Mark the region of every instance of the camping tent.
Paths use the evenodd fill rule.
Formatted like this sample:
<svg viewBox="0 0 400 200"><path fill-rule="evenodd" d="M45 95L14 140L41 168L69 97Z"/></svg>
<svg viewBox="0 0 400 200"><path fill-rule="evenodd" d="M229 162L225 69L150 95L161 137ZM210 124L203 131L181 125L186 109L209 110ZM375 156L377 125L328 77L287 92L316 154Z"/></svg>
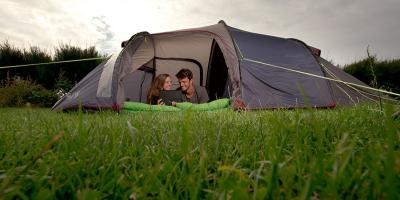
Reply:
<svg viewBox="0 0 400 200"><path fill-rule="evenodd" d="M100 64L53 106L52 110L60 110L78 108L94 109L111 108L118 111L125 101L146 102L146 95L152 80L157 74L168 73L173 76L182 68L188 68L193 72L195 84L206 87L211 100L222 98L231 98L234 107L244 107L248 109L283 108L295 108L309 106L325 108L334 107L338 105L351 105L362 101L375 99L374 94L359 86L366 86L365 84L334 66L319 56L318 49L309 46L299 40L282 38L249 32L228 26L222 20L217 24L204 27L152 34L145 32L137 33L128 40L122 43L123 48L118 52ZM177 85L177 80L173 79L174 84Z"/></svg>

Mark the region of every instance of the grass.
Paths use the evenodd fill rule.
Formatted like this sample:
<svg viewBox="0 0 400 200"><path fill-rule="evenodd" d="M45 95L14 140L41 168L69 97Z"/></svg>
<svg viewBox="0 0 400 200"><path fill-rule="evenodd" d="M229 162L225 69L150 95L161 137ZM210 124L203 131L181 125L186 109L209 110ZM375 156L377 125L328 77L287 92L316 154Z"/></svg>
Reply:
<svg viewBox="0 0 400 200"><path fill-rule="evenodd" d="M390 106L381 111L376 106L366 105L352 108L340 108L332 110L314 110L310 109L285 111L278 110L250 112L221 111L217 112L175 112L153 113L149 112L116 114L112 112L89 114L79 112L69 113L54 113L46 109L18 108L0 108L0 199L96 199L100 198L115 199L294 199L400 199L400 120L393 120L390 114L394 111Z"/></svg>

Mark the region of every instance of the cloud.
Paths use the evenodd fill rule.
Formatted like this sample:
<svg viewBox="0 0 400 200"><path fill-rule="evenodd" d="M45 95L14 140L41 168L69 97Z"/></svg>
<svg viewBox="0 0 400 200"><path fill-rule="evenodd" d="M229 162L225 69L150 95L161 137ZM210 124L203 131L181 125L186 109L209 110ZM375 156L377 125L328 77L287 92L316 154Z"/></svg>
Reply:
<svg viewBox="0 0 400 200"><path fill-rule="evenodd" d="M301 1L293 0L279 1L251 0L247 1L237 0L174 0L164 1L150 0L146 1L118 0L111 2L103 0L71 0L67 1L55 0L2 0L0 8L0 40L9 39L11 43L28 44L51 47L61 42L76 44L84 47L94 45L102 52L109 53L119 50L121 41L128 39L137 32L146 31L153 33L205 26L215 24L222 19L229 25L243 30L286 38L296 38L323 50L321 54L336 63L343 64L349 63L366 56L366 46L370 46L372 52L383 58L400 58L400 52L400 22L398 24L400 1L394 0L349 0L319 1L307 0Z"/></svg>
<svg viewBox="0 0 400 200"><path fill-rule="evenodd" d="M103 36L103 38L99 38L96 42L97 46L101 49L99 50L103 52L106 54L110 54L116 51L117 50L115 45L114 34L110 29L110 25L106 22L106 18L105 16L101 16L99 17L93 17L92 19L92 23L95 27L98 32Z"/></svg>
<svg viewBox="0 0 400 200"><path fill-rule="evenodd" d="M31 46L39 46L50 50L61 43L67 43L73 45L80 46L84 48L94 45L97 37L101 37L92 28L88 22L80 20L80 16L74 16L64 9L63 5L56 1L50 1L40 0L30 1L26 0L18 1L5 0L3 6L0 6L0 27L6 27L1 29L0 30L1 40L10 40L11 43L24 48Z"/></svg>

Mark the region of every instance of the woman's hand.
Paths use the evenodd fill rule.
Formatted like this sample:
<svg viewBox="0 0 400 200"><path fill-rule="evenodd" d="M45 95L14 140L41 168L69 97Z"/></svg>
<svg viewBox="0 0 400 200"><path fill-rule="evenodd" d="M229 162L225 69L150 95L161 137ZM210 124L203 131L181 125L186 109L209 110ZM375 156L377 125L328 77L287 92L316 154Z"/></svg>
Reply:
<svg viewBox="0 0 400 200"><path fill-rule="evenodd" d="M165 105L165 103L161 100L163 99L159 99L157 102L158 105Z"/></svg>
<svg viewBox="0 0 400 200"><path fill-rule="evenodd" d="M173 101L171 103L172 106L176 107L176 103L177 102Z"/></svg>

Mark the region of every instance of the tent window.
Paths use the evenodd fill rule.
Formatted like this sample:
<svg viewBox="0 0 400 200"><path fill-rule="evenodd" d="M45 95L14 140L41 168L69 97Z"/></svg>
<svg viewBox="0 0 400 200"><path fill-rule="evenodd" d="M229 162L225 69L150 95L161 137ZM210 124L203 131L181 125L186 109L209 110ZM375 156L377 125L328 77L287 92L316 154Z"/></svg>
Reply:
<svg viewBox="0 0 400 200"><path fill-rule="evenodd" d="M213 100L221 98L225 98L229 97L229 92L228 73L228 69L225 62L222 52L218 44L217 44L214 39L211 49L210 58L208 69L207 82L206 86L208 89L210 100Z"/></svg>

